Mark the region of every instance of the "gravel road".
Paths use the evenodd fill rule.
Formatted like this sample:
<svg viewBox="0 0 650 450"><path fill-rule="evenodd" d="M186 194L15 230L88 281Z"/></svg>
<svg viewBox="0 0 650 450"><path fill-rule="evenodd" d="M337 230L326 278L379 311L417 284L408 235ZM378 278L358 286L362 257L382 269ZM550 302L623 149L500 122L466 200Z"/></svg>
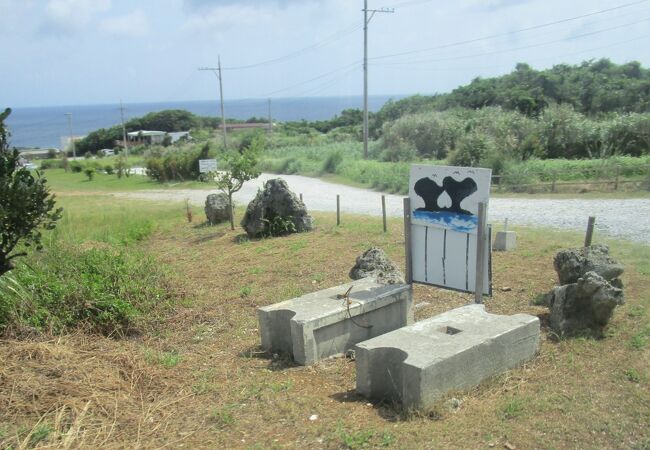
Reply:
<svg viewBox="0 0 650 450"><path fill-rule="evenodd" d="M539 226L559 229L584 230L589 216L596 216L596 231L615 237L650 244L650 199L548 199L494 198L490 200L488 216L491 223L500 224L507 216L509 224ZM325 182L319 179L293 175L282 175L292 191L303 194L304 202L309 210L322 211L336 211L336 195L340 194L342 214L346 212L381 216L381 193L374 191ZM217 190L190 189L186 190L151 190L113 194L122 197L155 200L175 200L182 201L188 198L193 205L203 205L208 194ZM239 204L247 204L267 180L279 176L272 174L262 174L258 179L245 183L241 191L235 194L235 201ZM387 214L391 216L402 216L402 196L386 195Z"/></svg>

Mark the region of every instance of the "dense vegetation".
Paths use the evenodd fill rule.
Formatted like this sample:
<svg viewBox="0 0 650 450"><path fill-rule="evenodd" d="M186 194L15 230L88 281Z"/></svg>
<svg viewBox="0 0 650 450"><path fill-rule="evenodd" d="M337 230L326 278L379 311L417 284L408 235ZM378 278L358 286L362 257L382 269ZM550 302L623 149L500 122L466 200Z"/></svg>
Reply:
<svg viewBox="0 0 650 450"><path fill-rule="evenodd" d="M639 177L648 172L646 167L631 168L634 164L623 157L644 157L650 154L650 71L636 62L618 65L604 59L572 66L558 65L546 70L535 70L525 64L518 64L513 72L499 77L476 80L449 93L430 96L416 95L396 101L388 101L378 112L370 114L370 160L364 161L359 153L363 112L356 109L346 109L330 120L277 123L269 137L263 131L229 133L229 149L223 149L216 119L201 118L184 111L165 111L129 121L128 129L192 130L193 143L183 143L172 146L139 146L133 153L143 154L149 175L158 182L199 180L198 159L217 157L221 161L227 161L228 150L242 150L259 138L265 148L261 155L261 169L278 173L333 174L381 189L400 192L405 190L408 163L416 161L433 161L445 164L489 167L505 181L514 184L544 180L588 177L619 164L622 176ZM121 131L117 128L91 133L80 145L80 151L95 151L111 139L119 139ZM568 163L541 165L534 162L548 160L592 160L599 169L590 168L580 175L558 174ZM247 122L259 122L265 119L251 118ZM638 163L648 164L646 158Z"/></svg>
<svg viewBox="0 0 650 450"><path fill-rule="evenodd" d="M436 110L440 111L458 107L476 109L491 106L500 106L505 109L517 111L528 116L537 116L547 107L554 104L567 104L572 106L575 111L590 116L606 113L650 112L650 69L645 69L636 61L618 65L605 58L595 61L587 61L575 66L561 64L545 70L538 71L523 63L518 64L513 72L503 76L485 79L477 78L467 85L456 88L451 93L428 96L415 96L388 103L371 119L371 130L376 137L381 134L381 129L386 122L393 121L407 114Z"/></svg>

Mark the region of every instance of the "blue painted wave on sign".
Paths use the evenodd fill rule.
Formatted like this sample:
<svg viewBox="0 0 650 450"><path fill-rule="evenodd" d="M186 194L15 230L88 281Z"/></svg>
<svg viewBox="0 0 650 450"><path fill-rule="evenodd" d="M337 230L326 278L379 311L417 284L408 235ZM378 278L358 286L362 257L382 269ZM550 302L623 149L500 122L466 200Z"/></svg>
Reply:
<svg viewBox="0 0 650 450"><path fill-rule="evenodd" d="M428 211L413 211L413 217L429 225L445 228L460 232L471 232L477 228L478 221L478 217L474 215L458 214L458 213L443 211L436 211L434 212Z"/></svg>

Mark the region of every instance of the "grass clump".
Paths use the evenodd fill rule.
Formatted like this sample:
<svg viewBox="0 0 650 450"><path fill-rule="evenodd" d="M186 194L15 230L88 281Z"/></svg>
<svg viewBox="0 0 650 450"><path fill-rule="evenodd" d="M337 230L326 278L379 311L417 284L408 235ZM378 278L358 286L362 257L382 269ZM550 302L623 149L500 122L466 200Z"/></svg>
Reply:
<svg viewBox="0 0 650 450"><path fill-rule="evenodd" d="M105 335L125 334L133 329L138 318L152 313L163 305L168 305L171 297L162 273L153 259L139 251L102 245L92 248L77 247L57 243L29 263L20 266L0 282L0 332L27 327L41 331L60 333L78 326L83 326Z"/></svg>
<svg viewBox="0 0 650 450"><path fill-rule="evenodd" d="M171 368L177 366L180 362L182 358L181 355L174 351L170 352L158 352L150 349L146 349L144 353L144 359L150 364L157 364L167 368Z"/></svg>

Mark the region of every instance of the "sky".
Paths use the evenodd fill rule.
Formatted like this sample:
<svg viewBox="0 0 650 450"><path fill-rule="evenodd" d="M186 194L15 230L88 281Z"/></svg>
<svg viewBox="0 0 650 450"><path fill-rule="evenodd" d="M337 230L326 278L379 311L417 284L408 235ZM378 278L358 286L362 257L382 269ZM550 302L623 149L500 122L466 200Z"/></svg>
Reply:
<svg viewBox="0 0 650 450"><path fill-rule="evenodd" d="M218 79L211 71L199 71L199 67L216 67L220 56L225 98L230 99L363 95L363 0L0 0L0 106L18 107L117 103L121 98L125 103L219 99ZM368 0L368 9L394 8L394 12L377 12L368 24L369 72L369 95L403 95L447 92L478 77L490 77L510 72L519 61L540 69L560 63L573 63L606 57L617 63L635 60L650 67L650 0Z"/></svg>

